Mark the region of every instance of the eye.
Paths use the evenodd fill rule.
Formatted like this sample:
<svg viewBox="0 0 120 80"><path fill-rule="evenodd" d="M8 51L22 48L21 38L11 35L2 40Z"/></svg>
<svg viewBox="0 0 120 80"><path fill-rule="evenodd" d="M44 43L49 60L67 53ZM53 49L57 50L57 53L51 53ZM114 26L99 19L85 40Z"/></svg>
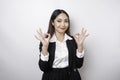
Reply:
<svg viewBox="0 0 120 80"><path fill-rule="evenodd" d="M57 20L57 22L61 22L61 20Z"/></svg>
<svg viewBox="0 0 120 80"><path fill-rule="evenodd" d="M67 20L65 20L65 22L70 22Z"/></svg>
<svg viewBox="0 0 120 80"><path fill-rule="evenodd" d="M70 21L66 20L64 21L67 23Z"/></svg>

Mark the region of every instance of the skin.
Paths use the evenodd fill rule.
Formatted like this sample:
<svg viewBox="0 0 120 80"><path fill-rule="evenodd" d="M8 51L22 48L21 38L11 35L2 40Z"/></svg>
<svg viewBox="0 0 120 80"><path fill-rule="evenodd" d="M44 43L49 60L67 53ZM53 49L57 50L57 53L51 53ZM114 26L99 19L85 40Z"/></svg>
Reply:
<svg viewBox="0 0 120 80"><path fill-rule="evenodd" d="M65 32L68 28L69 25L68 18L64 13L62 13L58 15L54 21L55 22L52 22L53 27L54 25L55 30L55 34L58 40L61 42L63 41Z"/></svg>
<svg viewBox="0 0 120 80"><path fill-rule="evenodd" d="M66 15L67 14L62 13L61 14L60 13L52 23L53 27L54 25L55 30L55 34L57 38L58 41L62 42L64 39L65 32L68 28L69 25L68 18ZM38 36L35 35L36 39L42 42L43 46L42 47L42 54L45 55L43 56L48 55L48 51L47 51L50 39L51 35L47 33L43 33L40 28L38 31L37 29ZM75 40L77 44L78 51L81 53L83 50L83 44L85 40L88 35L87 33L86 35L87 29L86 31L83 27L81 31L80 32L80 33L75 34L74 37ZM46 37L47 34L48 37Z"/></svg>

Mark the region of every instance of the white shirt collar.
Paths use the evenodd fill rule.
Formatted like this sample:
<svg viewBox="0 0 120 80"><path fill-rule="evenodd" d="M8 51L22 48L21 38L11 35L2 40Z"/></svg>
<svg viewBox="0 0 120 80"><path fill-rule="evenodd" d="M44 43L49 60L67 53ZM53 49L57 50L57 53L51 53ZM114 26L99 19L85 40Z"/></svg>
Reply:
<svg viewBox="0 0 120 80"><path fill-rule="evenodd" d="M57 42L58 41L55 34L53 34L52 39L51 37L50 42ZM67 40L72 40L72 39L69 35L65 34L63 42Z"/></svg>

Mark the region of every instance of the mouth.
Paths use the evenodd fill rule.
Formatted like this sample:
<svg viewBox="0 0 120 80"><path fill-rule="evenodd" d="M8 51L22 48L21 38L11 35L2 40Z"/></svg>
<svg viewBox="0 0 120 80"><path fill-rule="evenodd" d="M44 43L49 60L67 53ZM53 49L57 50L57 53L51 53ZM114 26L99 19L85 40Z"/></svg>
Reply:
<svg viewBox="0 0 120 80"><path fill-rule="evenodd" d="M67 28L61 28L59 29L65 30Z"/></svg>

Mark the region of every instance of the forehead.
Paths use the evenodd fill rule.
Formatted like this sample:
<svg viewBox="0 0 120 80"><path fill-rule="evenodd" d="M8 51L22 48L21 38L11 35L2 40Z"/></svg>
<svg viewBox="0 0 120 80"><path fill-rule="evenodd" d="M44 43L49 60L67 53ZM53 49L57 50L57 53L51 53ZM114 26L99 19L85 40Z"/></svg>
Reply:
<svg viewBox="0 0 120 80"><path fill-rule="evenodd" d="M59 14L56 18L57 19L68 19L67 15L64 13Z"/></svg>

